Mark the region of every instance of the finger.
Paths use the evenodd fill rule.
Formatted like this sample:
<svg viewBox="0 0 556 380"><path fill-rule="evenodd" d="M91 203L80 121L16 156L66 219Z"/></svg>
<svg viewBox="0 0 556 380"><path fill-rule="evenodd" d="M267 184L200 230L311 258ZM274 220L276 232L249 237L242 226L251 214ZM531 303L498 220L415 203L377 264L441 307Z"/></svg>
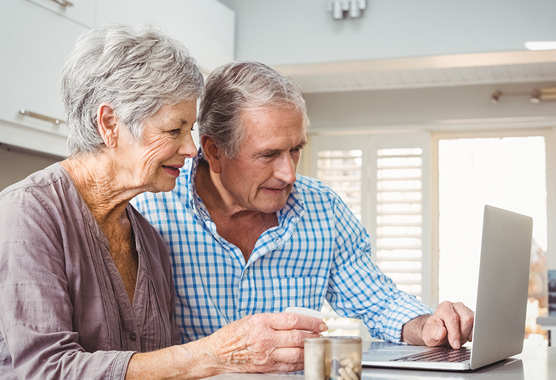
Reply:
<svg viewBox="0 0 556 380"><path fill-rule="evenodd" d="M447 330L448 343L454 348L458 349L471 338L474 320L474 313L462 303L457 303L445 302L438 309L439 313L439 317L443 320Z"/></svg>
<svg viewBox="0 0 556 380"><path fill-rule="evenodd" d="M454 308L460 317L460 329L461 339L462 345L468 341L472 341L472 337L474 321L474 312L463 304L461 303L454 304Z"/></svg>
<svg viewBox="0 0 556 380"><path fill-rule="evenodd" d="M457 317L452 318L459 323L456 330L450 331L448 332L449 336L449 341L453 348L459 348L468 341L470 336L472 332L474 317L473 312L462 303L455 303L451 304L451 308ZM456 335L456 338L452 338L450 337Z"/></svg>
<svg viewBox="0 0 556 380"><path fill-rule="evenodd" d="M282 346L281 348L277 348L272 352L271 357L275 362L294 364L299 363L304 364L304 352L303 348L295 347L290 347L286 348Z"/></svg>
<svg viewBox="0 0 556 380"><path fill-rule="evenodd" d="M258 367L253 370L246 371L248 372L269 373L284 373L296 371L300 371L304 369L304 362L294 363L275 362L271 365L267 365L262 367ZM235 372L237 371L232 371Z"/></svg>
<svg viewBox="0 0 556 380"><path fill-rule="evenodd" d="M443 320L439 316L440 312L436 312L435 314L428 318L422 331L424 343L428 346L439 346L447 344L447 329Z"/></svg>
<svg viewBox="0 0 556 380"><path fill-rule="evenodd" d="M447 335L448 344L453 348L458 349L461 347L460 328L460 318L454 307L454 305L450 302L444 302L440 304L435 313L437 317L442 321L446 329Z"/></svg>
<svg viewBox="0 0 556 380"><path fill-rule="evenodd" d="M293 313L277 313L273 314L265 314L270 327L276 330L299 330L308 331L316 333L327 331L329 329L324 322L319 318Z"/></svg>
<svg viewBox="0 0 556 380"><path fill-rule="evenodd" d="M305 339L310 338L318 338L321 334L314 333L298 330L284 330L282 331L276 331L274 335L275 343L275 347L298 347L303 348Z"/></svg>

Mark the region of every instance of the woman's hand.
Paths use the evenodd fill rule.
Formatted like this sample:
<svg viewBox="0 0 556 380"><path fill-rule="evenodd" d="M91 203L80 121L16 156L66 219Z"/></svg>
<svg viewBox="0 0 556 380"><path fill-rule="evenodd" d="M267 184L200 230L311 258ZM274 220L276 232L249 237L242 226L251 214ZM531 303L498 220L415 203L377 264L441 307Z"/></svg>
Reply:
<svg viewBox="0 0 556 380"><path fill-rule="evenodd" d="M249 316L225 326L210 336L195 342L201 344L206 355L206 359L212 362L205 365L215 365L216 373L229 372L289 372L303 369L304 354L303 350L305 338L312 338L320 336L320 333L328 329L326 325L321 319L293 313L279 313L275 314L260 314Z"/></svg>
<svg viewBox="0 0 556 380"><path fill-rule="evenodd" d="M296 371L304 368L304 339L318 337L320 333L328 329L325 323L319 318L292 313L269 313L249 316L229 324L207 337L193 342L152 352L134 354L129 363L126 379L198 379L229 372L259 373Z"/></svg>

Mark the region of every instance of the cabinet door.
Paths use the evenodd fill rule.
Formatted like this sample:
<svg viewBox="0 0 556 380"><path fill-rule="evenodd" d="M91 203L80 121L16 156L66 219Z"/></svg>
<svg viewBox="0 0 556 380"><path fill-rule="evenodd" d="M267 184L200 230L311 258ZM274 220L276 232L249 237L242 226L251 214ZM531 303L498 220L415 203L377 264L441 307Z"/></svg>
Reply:
<svg viewBox="0 0 556 380"><path fill-rule="evenodd" d="M64 59L73 47L78 36L89 29L80 24L27 0L2 0L0 7L0 86L1 90L0 115L0 142L58 155L67 155L66 138L68 132L63 123L58 125L51 122L20 114L19 110L23 109L54 118L64 119L64 112L59 93L60 72Z"/></svg>
<svg viewBox="0 0 556 380"><path fill-rule="evenodd" d="M234 59L235 22L235 13L217 0L143 0L139 2L135 0L97 0L97 25L116 22L126 23L139 27L151 25L180 40L189 50L205 74L209 73L218 66Z"/></svg>
<svg viewBox="0 0 556 380"><path fill-rule="evenodd" d="M96 0L27 0L58 14L66 18L82 25L88 28L93 28L95 24Z"/></svg>

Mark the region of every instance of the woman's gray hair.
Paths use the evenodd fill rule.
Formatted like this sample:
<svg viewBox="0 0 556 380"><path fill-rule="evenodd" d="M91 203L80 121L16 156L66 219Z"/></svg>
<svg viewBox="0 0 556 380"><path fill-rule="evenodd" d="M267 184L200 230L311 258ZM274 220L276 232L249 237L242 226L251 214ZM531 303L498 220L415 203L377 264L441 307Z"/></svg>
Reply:
<svg viewBox="0 0 556 380"><path fill-rule="evenodd" d="M241 121L242 112L251 109L264 109L287 108L300 110L303 115L303 126L306 131L309 125L306 109L305 101L299 88L292 80L266 65L255 61L236 61L221 66L211 73L206 82L205 94L200 103L198 122L200 136L206 136L211 137L228 158L233 158L237 156L241 144L245 136L245 130Z"/></svg>
<svg viewBox="0 0 556 380"><path fill-rule="evenodd" d="M129 129L132 135L139 140L143 137L143 120L154 114L164 105L173 105L184 101L195 100L202 96L204 88L203 77L196 63L182 43L152 28L136 31L127 25L111 24L94 29L81 36L72 52L67 58L62 71L61 88L62 98L66 111L67 126L69 130L68 144L71 154L98 152L105 144L98 132L97 111L101 103L108 103L114 110L117 116Z"/></svg>

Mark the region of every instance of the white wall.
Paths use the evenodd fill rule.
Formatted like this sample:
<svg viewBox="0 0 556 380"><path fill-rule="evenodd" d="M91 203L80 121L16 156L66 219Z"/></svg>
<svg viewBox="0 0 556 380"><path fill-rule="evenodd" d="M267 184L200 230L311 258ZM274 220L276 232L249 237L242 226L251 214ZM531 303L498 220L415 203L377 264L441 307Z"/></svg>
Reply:
<svg viewBox="0 0 556 380"><path fill-rule="evenodd" d="M540 83L522 84L467 86L416 89L361 91L315 94L307 94L306 97L312 132L335 130L355 130L372 128L383 129L391 129L395 128L432 130L439 129L485 128L489 124L506 128L517 125L522 126L527 125L532 127L547 126L556 127L556 102L530 103L528 94L535 88L539 88L546 84ZM526 93L519 96L501 96L499 104L493 104L490 100L491 94L497 89L503 92Z"/></svg>
<svg viewBox="0 0 556 380"><path fill-rule="evenodd" d="M556 1L552 0L367 0L367 7L362 18L357 19L334 21L327 9L327 0L219 0L236 11L236 57L240 59L255 59L273 65L379 59L524 50L524 41L553 41L556 37Z"/></svg>
<svg viewBox="0 0 556 380"><path fill-rule="evenodd" d="M151 25L176 38L184 43L198 63L205 74L210 73L216 66L234 59L234 41L235 19L234 12L216 0L96 0L97 8L96 25L102 25L107 23L122 22L137 26Z"/></svg>
<svg viewBox="0 0 556 380"><path fill-rule="evenodd" d="M556 0L367 0L367 8L360 19L333 20L327 6L328 0L219 0L236 12L236 59L255 59L274 66L313 64L328 62L384 60L409 58L449 56L511 51L524 51L525 41L556 40ZM531 104L527 96L502 98L500 103L495 105L490 102L490 96L496 90L507 92L530 92L534 88L556 86L555 82L501 84L492 73L493 84L449 86L446 82L443 87L319 93L305 93L313 132L327 129L396 128L414 127L418 129L453 128L459 123L470 124L464 128L492 123L506 125L556 126L556 102Z"/></svg>

